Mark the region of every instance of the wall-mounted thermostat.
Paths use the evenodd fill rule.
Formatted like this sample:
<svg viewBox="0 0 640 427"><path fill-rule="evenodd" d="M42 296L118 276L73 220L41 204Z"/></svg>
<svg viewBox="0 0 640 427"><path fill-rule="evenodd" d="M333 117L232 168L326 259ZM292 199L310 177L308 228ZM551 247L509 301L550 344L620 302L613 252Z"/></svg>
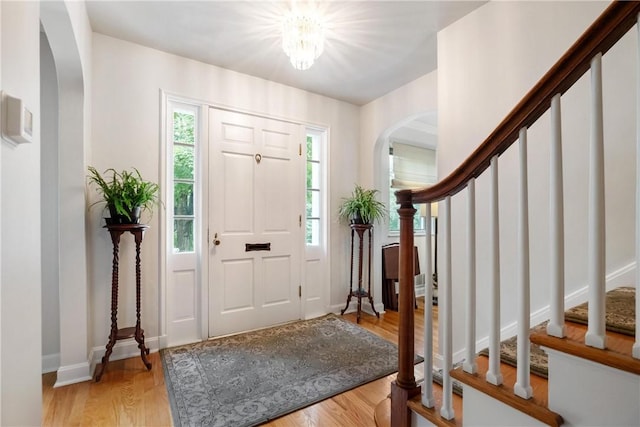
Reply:
<svg viewBox="0 0 640 427"><path fill-rule="evenodd" d="M2 122L2 136L6 139L16 144L27 143L32 142L33 128L33 114L23 105L23 101L19 98L15 98L3 93L2 96L2 109L3 113Z"/></svg>

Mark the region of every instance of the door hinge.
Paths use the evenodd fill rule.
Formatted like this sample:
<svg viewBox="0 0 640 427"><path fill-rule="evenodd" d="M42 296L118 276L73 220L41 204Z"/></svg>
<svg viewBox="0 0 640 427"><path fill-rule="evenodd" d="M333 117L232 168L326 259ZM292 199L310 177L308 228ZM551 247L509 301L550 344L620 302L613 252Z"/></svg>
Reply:
<svg viewBox="0 0 640 427"><path fill-rule="evenodd" d="M302 227L302 215L299 215L299 227Z"/></svg>
<svg viewBox="0 0 640 427"><path fill-rule="evenodd" d="M303 155L302 154L302 144L299 144L299 156Z"/></svg>
<svg viewBox="0 0 640 427"><path fill-rule="evenodd" d="M210 239L209 229L207 229L207 243L209 243Z"/></svg>
<svg viewBox="0 0 640 427"><path fill-rule="evenodd" d="M299 289L299 298L303 297L302 296L302 288L300 284Z"/></svg>

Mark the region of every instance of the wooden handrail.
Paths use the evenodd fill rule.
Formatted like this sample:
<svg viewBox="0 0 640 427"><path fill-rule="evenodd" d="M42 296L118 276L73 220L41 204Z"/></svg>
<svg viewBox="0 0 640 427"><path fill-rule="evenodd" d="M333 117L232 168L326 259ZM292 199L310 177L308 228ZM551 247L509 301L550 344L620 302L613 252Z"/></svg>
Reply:
<svg viewBox="0 0 640 427"><path fill-rule="evenodd" d="M598 53L604 54L635 25L640 8L640 1L614 1L524 97L497 127L463 163L449 175L438 183L428 188L413 190L400 190L395 193L399 204L405 202L420 203L435 202L457 193L465 187L469 179L477 177L489 166L491 158L504 152L518 139L519 130L524 127L529 127L550 108L551 99L557 94L563 94L589 69L592 58Z"/></svg>
<svg viewBox="0 0 640 427"><path fill-rule="evenodd" d="M592 58L599 53L603 55L636 24L640 10L640 1L614 1L526 95L477 149L451 174L432 187L415 190L400 190L395 193L400 209L400 258L399 263L400 297L405 302L398 308L401 319L398 336L399 362L398 378L391 386L391 398L392 406L391 423L393 427L407 427L412 424L406 404L413 396L420 393L420 386L415 384L412 362L414 346L413 337L413 291L413 220L414 204L432 203L454 195L466 187L470 179L476 178L488 168L493 157L501 155L518 139L520 130L533 125L550 107L552 98L558 94L563 94L589 69Z"/></svg>

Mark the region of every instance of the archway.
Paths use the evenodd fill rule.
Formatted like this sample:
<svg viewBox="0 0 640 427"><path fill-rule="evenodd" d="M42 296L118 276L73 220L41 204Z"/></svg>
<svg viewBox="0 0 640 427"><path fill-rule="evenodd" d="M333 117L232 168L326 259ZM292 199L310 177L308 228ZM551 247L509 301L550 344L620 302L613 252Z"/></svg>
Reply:
<svg viewBox="0 0 640 427"><path fill-rule="evenodd" d="M43 237L43 245L53 248L49 261L57 261L57 280L47 285L54 286L58 285L58 309L56 313L55 302L43 300L43 304L53 304L52 310L43 313L43 323L49 321L46 317L59 316L59 365L55 387L91 379L91 365L89 359L87 265L85 222L85 142L87 133L84 102L85 98L84 76L78 44L68 7L63 1L41 2L41 24L49 43L57 78L57 103L42 106L49 109L45 114L57 114L57 137L49 138L47 142L54 145L43 151L42 164L57 180L42 182L41 194L55 194L57 198L54 203L57 217L46 209L52 205L49 199L43 206L41 215L51 237Z"/></svg>
<svg viewBox="0 0 640 427"><path fill-rule="evenodd" d="M380 189L380 198L386 203L390 200L391 190L389 185L390 167L390 157L389 153L390 141L394 136L406 143L437 149L437 112L421 112L410 115L388 127L377 138L373 153L374 157L374 187ZM381 251L377 249L384 245L398 241L398 236L389 232L389 218L385 218L385 222L381 224L382 230L374 252L374 265L382 265ZM382 273L380 268L375 268L373 278L376 288L376 295L382 295L382 291L378 287L382 282ZM416 244L419 248L425 244L424 240L426 236L416 238ZM422 134L431 134L431 137L427 138ZM420 263L424 265L423 254ZM425 139L430 139L426 143Z"/></svg>

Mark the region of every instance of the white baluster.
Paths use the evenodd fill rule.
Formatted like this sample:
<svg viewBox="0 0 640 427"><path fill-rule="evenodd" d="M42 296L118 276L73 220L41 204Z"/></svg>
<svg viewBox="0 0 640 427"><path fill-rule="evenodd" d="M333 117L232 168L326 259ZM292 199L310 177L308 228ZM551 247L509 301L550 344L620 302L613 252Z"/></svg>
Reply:
<svg viewBox="0 0 640 427"><path fill-rule="evenodd" d="M467 225L468 223L467 240L467 262L468 276L466 292L466 345L465 360L463 364L463 371L474 374L477 372L476 351L476 257L476 240L475 217L475 178L471 178L467 185L468 195Z"/></svg>
<svg viewBox="0 0 640 427"><path fill-rule="evenodd" d="M529 262L529 234L528 201L527 134L527 128L521 128L519 135L520 185L519 194L518 243L518 290L517 294L518 302L517 362L517 378L514 388L515 394L525 399L532 398L532 388L530 384L530 344L529 339L530 317L530 285Z"/></svg>
<svg viewBox="0 0 640 427"><path fill-rule="evenodd" d="M591 134L589 152L589 193L588 216L588 281L589 291L588 330L585 337L585 343L590 346L598 348L605 348L606 344L605 321L605 295L606 291L605 274L605 222L604 199L604 151L603 130L601 53L599 53L591 60Z"/></svg>
<svg viewBox="0 0 640 427"><path fill-rule="evenodd" d="M561 338L565 336L564 315L564 227L562 153L561 120L561 95L557 94L552 98L550 114L551 120L550 173L549 205L550 260L550 320L547 326L547 334Z"/></svg>
<svg viewBox="0 0 640 427"><path fill-rule="evenodd" d="M635 212L636 222L636 272L640 265L640 44L638 44L637 60L636 87L636 150L636 208ZM635 332L636 340L633 347L633 357L640 360L640 322L636 321L636 330ZM640 298L636 297L636 305L635 310L636 320L640 315ZM640 289L640 274L636 273L636 290ZM637 26L638 32L640 38L640 15L639 13Z"/></svg>
<svg viewBox="0 0 640 427"><path fill-rule="evenodd" d="M424 357L424 383L422 389L422 404L426 407L433 408L435 404L433 392L433 319L433 308L432 299L433 295L432 278L432 245L431 222L431 204L427 202L426 207L425 224L425 233L426 237L425 242L425 264L424 268L425 280L424 326L424 347L423 351Z"/></svg>
<svg viewBox="0 0 640 427"><path fill-rule="evenodd" d="M442 321L442 328L443 338L440 342L443 358L443 385L442 406L440 410L440 415L444 418L449 420L455 418L452 402L452 383L450 373L452 366L452 291L451 270L452 266L451 259L451 228L450 195L444 199L444 230L443 234L444 258L442 280L438 278L439 288L440 309L443 310Z"/></svg>
<svg viewBox="0 0 640 427"><path fill-rule="evenodd" d="M486 381L494 385L498 385L502 384L503 378L500 369L500 282L499 237L499 209L498 186L498 157L494 156L491 160L490 218L490 252L491 256L490 275L490 309L491 315L489 337L489 368L486 374Z"/></svg>

